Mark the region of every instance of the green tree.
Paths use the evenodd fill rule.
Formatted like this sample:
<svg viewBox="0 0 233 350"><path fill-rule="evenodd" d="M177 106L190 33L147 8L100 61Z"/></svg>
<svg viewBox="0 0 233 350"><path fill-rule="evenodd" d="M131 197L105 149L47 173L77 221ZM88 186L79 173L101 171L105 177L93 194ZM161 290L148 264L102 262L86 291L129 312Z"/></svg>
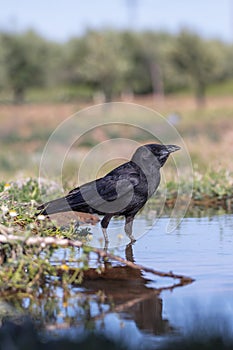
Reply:
<svg viewBox="0 0 233 350"><path fill-rule="evenodd" d="M141 56L143 60L143 64L146 68L149 75L150 82L152 91L154 95L162 97L166 91L167 87L168 73L171 69L172 65L169 58L169 53L173 46L174 39L173 36L163 32L154 32L148 31L141 34L140 43L139 47Z"/></svg>
<svg viewBox="0 0 233 350"><path fill-rule="evenodd" d="M14 103L22 103L25 98L25 94L27 89L33 86L39 86L43 84L45 80L45 78L47 51L46 45L43 39L42 39L32 31L26 33L21 35L11 34L4 34L2 39L4 50L4 64L6 72L6 76L9 87L13 90L14 98Z"/></svg>
<svg viewBox="0 0 233 350"><path fill-rule="evenodd" d="M213 74L214 80L217 82L232 79L233 75L233 46L225 43L218 40L212 40L205 43L208 45L208 49L216 63L218 64L215 64L215 68Z"/></svg>
<svg viewBox="0 0 233 350"><path fill-rule="evenodd" d="M127 73L126 81L133 91L138 94L151 93L151 92L156 96L162 96L167 92L173 91L184 86L184 80L181 75L177 71L177 69L170 58L172 54L170 54L174 47L174 37L169 34L161 32L159 33L148 31L143 33L125 32L122 33L122 39L125 50L128 54L128 58L130 62L130 68Z"/></svg>
<svg viewBox="0 0 233 350"><path fill-rule="evenodd" d="M4 90L7 83L7 79L5 65L5 50L3 44L3 36L4 35L0 34L0 90Z"/></svg>
<svg viewBox="0 0 233 350"><path fill-rule="evenodd" d="M191 33L187 31L182 31L177 38L175 47L172 53L173 62L181 74L185 74L190 80L194 88L196 97L197 103L200 106L204 105L205 101L205 94L207 85L214 79L214 70L216 66L216 60L208 46L198 35Z"/></svg>
<svg viewBox="0 0 233 350"><path fill-rule="evenodd" d="M127 57L129 64L128 70L125 73L125 77L124 77L127 90L137 94L151 92L151 83L149 74L140 48L141 42L141 33L135 33L131 31L126 31L121 33L121 40L124 52Z"/></svg>
<svg viewBox="0 0 233 350"><path fill-rule="evenodd" d="M122 43L119 35L117 32L109 31L97 32L89 31L80 39L75 39L70 42L71 49L70 62L70 72L72 76L72 79L79 83L84 81L89 84L102 91L105 95L106 101L110 101L115 94L118 94L124 90L124 77L128 69L128 62L125 54L122 48Z"/></svg>

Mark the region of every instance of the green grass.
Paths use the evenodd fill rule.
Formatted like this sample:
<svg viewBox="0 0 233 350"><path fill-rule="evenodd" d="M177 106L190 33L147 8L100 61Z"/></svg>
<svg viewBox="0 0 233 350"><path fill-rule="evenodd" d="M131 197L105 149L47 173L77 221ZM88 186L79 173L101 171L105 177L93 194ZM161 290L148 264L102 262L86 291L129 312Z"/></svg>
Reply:
<svg viewBox="0 0 233 350"><path fill-rule="evenodd" d="M225 210L231 210L233 199L233 173L222 169L223 170L216 171L212 169L208 169L205 173L201 173L195 169L192 179L189 175L189 181L186 177L182 177L179 179L179 195L182 203L189 202L189 196L192 195L188 213L192 216L192 212L196 210L196 207L203 206L206 208L210 207L217 208L221 208ZM178 193L178 184L175 180L170 180L160 185L158 193L153 199L154 203L160 202L160 195L164 197L165 195L165 204L170 207L174 205L177 199Z"/></svg>
<svg viewBox="0 0 233 350"><path fill-rule="evenodd" d="M93 98L94 91L92 88L86 85L78 85L74 86L70 85L65 86L42 87L30 88L26 91L25 96L25 103L65 103L79 100L84 101L89 101ZM12 91L0 90L0 103L13 103L13 96Z"/></svg>
<svg viewBox="0 0 233 350"><path fill-rule="evenodd" d="M26 91L26 95L25 103L63 103L79 101L91 101L95 94L95 90L91 87L87 85L58 85L60 86L46 87L37 87L30 88ZM207 86L206 95L214 97L229 96L233 95L233 79L230 79ZM0 103L11 103L13 96L11 91L5 90L0 90ZM177 90L171 94L174 95L186 97L195 95L192 89L188 87Z"/></svg>
<svg viewBox="0 0 233 350"><path fill-rule="evenodd" d="M233 93L233 79L229 80L228 80L214 84L210 85L207 89L207 95L210 96L223 96L230 95L230 97Z"/></svg>
<svg viewBox="0 0 233 350"><path fill-rule="evenodd" d="M78 239L86 242L89 231L81 228L77 228L72 224L64 230L60 230L54 226L53 222L49 221L44 217L35 217L37 207L41 200L41 196L45 194L49 197L61 195L53 183L47 183L40 186L37 180L29 178L22 181L8 183L4 181L0 183L0 199L1 203L0 210L0 234L5 235L5 231L14 235L23 237L27 239L30 237L42 237L53 236L77 240ZM25 246L21 241L16 244L1 244L0 255L0 262L1 266L0 275L0 289L2 294L14 291L21 292L36 293L39 288L46 288L49 286L43 281L53 284L54 280L49 279L53 276L57 277L57 268L62 266L62 258L57 260L57 264L53 265L50 261L55 251L57 251L58 247L34 245L36 246ZM66 260L73 259L75 251L71 248L66 251ZM82 263L83 268L88 263L87 256L84 251L82 257L77 263ZM72 276L66 279L67 284L72 277ZM80 273L75 277L78 281Z"/></svg>

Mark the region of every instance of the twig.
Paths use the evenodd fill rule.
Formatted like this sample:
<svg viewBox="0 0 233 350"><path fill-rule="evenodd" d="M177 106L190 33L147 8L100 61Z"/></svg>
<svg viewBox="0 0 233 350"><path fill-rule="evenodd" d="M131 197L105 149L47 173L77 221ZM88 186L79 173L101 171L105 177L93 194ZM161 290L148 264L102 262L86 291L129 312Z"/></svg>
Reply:
<svg viewBox="0 0 233 350"><path fill-rule="evenodd" d="M179 279L181 284L185 284L193 282L195 280L190 277L173 273L172 271L168 272L163 272L138 264L132 262L124 259L120 257L97 248L86 246L80 241L76 240L65 239L53 237L29 237L29 238L21 236L11 234L0 234L0 243L5 243L14 244L20 242L27 246L36 245L40 245L43 249L47 246L57 246L64 247L68 246L73 247L82 247L86 248L91 252L93 252L103 258L108 258L108 259L117 261L131 268L153 274L158 276L165 277L169 277L175 279ZM4 232L1 230L2 233Z"/></svg>
<svg viewBox="0 0 233 350"><path fill-rule="evenodd" d="M54 245L57 246L65 246L82 247L83 243L80 241L74 241L72 240L53 237L32 237L26 238L28 237L19 236L11 234L6 235L2 234L0 234L0 243L5 243L14 244L18 242L22 242L23 243L27 246L36 245L40 245L43 247Z"/></svg>
<svg viewBox="0 0 233 350"><path fill-rule="evenodd" d="M181 283L186 284L186 283L190 283L194 281L195 280L190 277L187 276L176 274L175 275L172 271L168 272L162 272L142 265L136 264L130 261L124 259L120 257L104 251L99 249L93 248L93 251L100 255L101 257L106 258L120 262L134 269L141 270L145 272L151 273L162 277L169 277L175 279L179 279Z"/></svg>
<svg viewBox="0 0 233 350"><path fill-rule="evenodd" d="M7 236L13 232L13 229L11 228L9 228L1 224L0 225L0 233L5 236L7 237Z"/></svg>

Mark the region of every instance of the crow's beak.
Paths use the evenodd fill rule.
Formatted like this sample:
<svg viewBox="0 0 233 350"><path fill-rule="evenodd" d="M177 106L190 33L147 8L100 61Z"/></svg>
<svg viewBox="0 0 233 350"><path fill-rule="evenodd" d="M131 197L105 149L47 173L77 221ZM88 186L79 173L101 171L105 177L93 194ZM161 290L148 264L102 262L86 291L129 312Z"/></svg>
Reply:
<svg viewBox="0 0 233 350"><path fill-rule="evenodd" d="M166 148L169 153L171 153L177 151L181 149L181 147L174 145L166 145Z"/></svg>

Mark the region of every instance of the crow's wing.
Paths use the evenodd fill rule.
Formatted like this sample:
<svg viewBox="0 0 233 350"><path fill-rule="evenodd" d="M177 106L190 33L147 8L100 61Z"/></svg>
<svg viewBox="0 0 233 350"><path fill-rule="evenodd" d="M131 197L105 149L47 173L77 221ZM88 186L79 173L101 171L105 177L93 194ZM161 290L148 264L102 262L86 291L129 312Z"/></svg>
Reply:
<svg viewBox="0 0 233 350"><path fill-rule="evenodd" d="M116 213L120 212L128 205L132 198L134 193L134 189L140 182L140 172L129 163L126 163L113 170L104 177L85 184L70 191L68 195L64 197L56 199L42 205L38 209L44 214L50 214L60 212L70 211L70 210L93 213Z"/></svg>
<svg viewBox="0 0 233 350"><path fill-rule="evenodd" d="M134 187L138 185L140 181L140 174L133 170L126 169L129 170L124 172L114 171L110 173L104 177L99 179L95 181L90 182L79 187L69 192L66 198L71 208L78 211L81 207L85 207L87 206L93 208L93 212L97 211L105 213L106 212L112 212L121 211L130 201L134 193Z"/></svg>

